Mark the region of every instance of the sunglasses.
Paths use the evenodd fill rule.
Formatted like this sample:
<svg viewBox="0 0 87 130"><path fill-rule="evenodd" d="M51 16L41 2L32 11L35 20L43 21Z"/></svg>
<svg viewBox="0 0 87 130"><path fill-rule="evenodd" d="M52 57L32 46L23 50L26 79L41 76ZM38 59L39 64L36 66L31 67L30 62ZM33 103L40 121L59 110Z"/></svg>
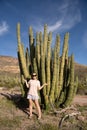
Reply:
<svg viewBox="0 0 87 130"><path fill-rule="evenodd" d="M38 75L32 75L33 77Z"/></svg>

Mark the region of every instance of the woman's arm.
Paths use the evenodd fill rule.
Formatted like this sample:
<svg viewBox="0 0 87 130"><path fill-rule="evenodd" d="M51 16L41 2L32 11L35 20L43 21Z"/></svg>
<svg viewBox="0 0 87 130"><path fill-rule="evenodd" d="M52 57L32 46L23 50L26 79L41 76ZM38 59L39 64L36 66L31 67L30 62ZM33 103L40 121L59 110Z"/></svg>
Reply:
<svg viewBox="0 0 87 130"><path fill-rule="evenodd" d="M45 83L43 85L39 87L39 89L40 91L43 87L48 85L49 84Z"/></svg>

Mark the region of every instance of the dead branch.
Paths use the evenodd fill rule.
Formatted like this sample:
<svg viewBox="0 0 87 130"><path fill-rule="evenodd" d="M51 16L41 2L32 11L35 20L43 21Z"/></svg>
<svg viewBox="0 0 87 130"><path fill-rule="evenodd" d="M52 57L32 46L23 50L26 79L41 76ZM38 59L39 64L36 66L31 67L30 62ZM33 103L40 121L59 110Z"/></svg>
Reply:
<svg viewBox="0 0 87 130"><path fill-rule="evenodd" d="M59 127L60 129L64 121L65 120L70 117L75 116L81 114L81 112L77 112L69 114L68 114L62 117L62 118L59 123Z"/></svg>
<svg viewBox="0 0 87 130"><path fill-rule="evenodd" d="M63 113L68 110L73 110L77 111L77 109L72 105L73 106L69 106L61 110L57 111L54 106L54 105L50 100L49 98L50 105L54 113L55 114L59 114Z"/></svg>
<svg viewBox="0 0 87 130"><path fill-rule="evenodd" d="M60 111L56 111L58 115L59 114L66 112L68 110L78 110L73 106L69 106L65 108Z"/></svg>

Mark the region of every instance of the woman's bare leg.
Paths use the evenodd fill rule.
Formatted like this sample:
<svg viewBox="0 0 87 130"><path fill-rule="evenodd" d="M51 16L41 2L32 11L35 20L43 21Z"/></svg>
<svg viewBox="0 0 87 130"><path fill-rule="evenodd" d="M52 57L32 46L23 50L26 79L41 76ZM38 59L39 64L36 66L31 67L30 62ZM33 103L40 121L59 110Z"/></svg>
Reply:
<svg viewBox="0 0 87 130"><path fill-rule="evenodd" d="M31 99L29 99L29 106L30 114L30 118L32 115L32 103L33 103Z"/></svg>
<svg viewBox="0 0 87 130"><path fill-rule="evenodd" d="M38 100L34 100L34 102L38 112L38 119L42 118L41 117L41 111Z"/></svg>

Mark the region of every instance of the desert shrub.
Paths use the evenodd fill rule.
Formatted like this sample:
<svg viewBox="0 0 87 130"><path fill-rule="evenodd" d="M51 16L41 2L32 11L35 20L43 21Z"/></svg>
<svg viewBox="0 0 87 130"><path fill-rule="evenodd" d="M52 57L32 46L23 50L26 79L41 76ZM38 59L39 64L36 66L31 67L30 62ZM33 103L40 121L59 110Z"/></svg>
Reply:
<svg viewBox="0 0 87 130"><path fill-rule="evenodd" d="M83 84L81 81L78 85L77 94L83 95L87 95L87 85L84 81Z"/></svg>
<svg viewBox="0 0 87 130"><path fill-rule="evenodd" d="M19 86L20 84L20 82L19 77L14 77L4 76L0 76L0 87L3 87L12 88L16 86Z"/></svg>

